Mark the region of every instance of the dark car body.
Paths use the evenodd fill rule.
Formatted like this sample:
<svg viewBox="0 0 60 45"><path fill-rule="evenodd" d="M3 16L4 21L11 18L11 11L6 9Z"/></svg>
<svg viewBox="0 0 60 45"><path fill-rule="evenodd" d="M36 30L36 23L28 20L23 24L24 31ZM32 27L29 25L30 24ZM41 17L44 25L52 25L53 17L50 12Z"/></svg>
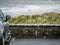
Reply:
<svg viewBox="0 0 60 45"><path fill-rule="evenodd" d="M11 16L4 15L0 9L0 45L7 45L5 44L11 40L11 31L9 29L9 23L7 21L10 17Z"/></svg>

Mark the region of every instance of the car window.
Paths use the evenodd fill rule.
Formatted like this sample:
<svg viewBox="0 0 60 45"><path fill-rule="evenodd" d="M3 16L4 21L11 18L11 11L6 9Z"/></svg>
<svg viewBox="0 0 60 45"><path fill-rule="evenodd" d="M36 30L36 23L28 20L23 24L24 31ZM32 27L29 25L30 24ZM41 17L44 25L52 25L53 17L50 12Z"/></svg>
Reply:
<svg viewBox="0 0 60 45"><path fill-rule="evenodd" d="M0 20L3 21L4 21L4 15L0 9Z"/></svg>

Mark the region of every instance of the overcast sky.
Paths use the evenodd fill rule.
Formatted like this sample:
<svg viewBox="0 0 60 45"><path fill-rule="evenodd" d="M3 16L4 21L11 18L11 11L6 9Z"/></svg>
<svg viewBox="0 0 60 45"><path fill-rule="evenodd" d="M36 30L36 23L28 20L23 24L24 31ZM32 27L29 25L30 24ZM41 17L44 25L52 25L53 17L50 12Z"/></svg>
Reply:
<svg viewBox="0 0 60 45"><path fill-rule="evenodd" d="M60 12L60 0L0 0L0 10L1 8L5 15L6 14L13 16L15 15L16 16L22 14L36 14L44 12L48 12L51 11L49 12L54 11Z"/></svg>
<svg viewBox="0 0 60 45"><path fill-rule="evenodd" d="M56 3L54 4L59 3L60 3L60 0L0 0L0 5L9 5L13 4L11 5L18 4L23 4L21 5L30 4L40 4L45 3L43 4L50 3Z"/></svg>

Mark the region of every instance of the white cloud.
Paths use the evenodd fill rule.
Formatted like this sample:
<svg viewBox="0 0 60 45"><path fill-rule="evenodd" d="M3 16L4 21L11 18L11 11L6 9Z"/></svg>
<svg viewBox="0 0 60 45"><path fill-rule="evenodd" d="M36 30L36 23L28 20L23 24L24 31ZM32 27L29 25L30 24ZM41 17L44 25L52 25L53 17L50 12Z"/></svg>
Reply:
<svg viewBox="0 0 60 45"><path fill-rule="evenodd" d="M35 14L48 12L55 11L59 11L60 6L52 5L24 5L23 7L17 6L19 7L9 7L1 8L4 13L12 16L16 16L22 14Z"/></svg>

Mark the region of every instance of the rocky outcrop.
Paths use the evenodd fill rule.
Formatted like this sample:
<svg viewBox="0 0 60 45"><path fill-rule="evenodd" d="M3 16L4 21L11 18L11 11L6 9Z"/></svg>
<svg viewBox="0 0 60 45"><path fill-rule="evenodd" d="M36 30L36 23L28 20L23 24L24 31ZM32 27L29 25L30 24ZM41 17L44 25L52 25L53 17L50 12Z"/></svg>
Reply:
<svg viewBox="0 0 60 45"><path fill-rule="evenodd" d="M60 38L60 26L56 25L58 26L53 25L49 25L51 26L47 25L46 26L44 25L36 26L38 25L34 26L32 24L31 26L25 25L27 26L23 25L18 25L20 26L15 25L11 26L13 25L10 25L10 29L12 33L12 36L18 38Z"/></svg>

